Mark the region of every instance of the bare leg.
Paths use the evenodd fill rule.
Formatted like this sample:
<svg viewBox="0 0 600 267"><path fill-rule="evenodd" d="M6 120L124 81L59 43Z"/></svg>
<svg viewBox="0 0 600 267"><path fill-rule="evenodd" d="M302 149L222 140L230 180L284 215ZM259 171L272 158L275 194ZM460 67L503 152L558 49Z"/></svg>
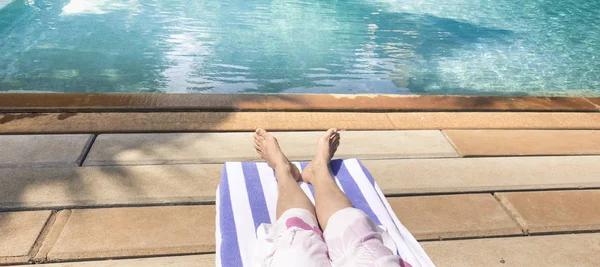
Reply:
<svg viewBox="0 0 600 267"><path fill-rule="evenodd" d="M279 219L282 214L289 209L294 208L301 208L307 210L316 217L314 206L297 183L300 178L300 173L296 166L292 164L282 152L275 137L274 137L262 129L257 129L254 135L254 147L263 160L264 158L270 167L275 170L275 175L278 182L278 196L276 212L276 218Z"/></svg>
<svg viewBox="0 0 600 267"><path fill-rule="evenodd" d="M329 168L331 159L336 151L340 141L339 133L334 129L329 129L326 134L319 139L317 147L317 152L315 157L302 173L302 180L313 185L315 194L316 214L321 228L325 231L329 218L338 211L345 208L352 207L351 203L344 193L339 189L330 172Z"/></svg>

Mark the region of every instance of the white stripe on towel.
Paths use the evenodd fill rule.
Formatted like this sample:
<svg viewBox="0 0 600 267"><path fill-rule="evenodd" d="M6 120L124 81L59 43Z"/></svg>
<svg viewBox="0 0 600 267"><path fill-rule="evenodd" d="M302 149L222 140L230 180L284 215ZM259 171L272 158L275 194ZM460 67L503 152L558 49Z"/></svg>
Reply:
<svg viewBox="0 0 600 267"><path fill-rule="evenodd" d="M215 238L216 250L220 250L221 246L222 236L221 237L220 216L220 209L217 208L216 211L215 226L216 224ZM216 192L216 206L219 207L220 197L220 186L218 186ZM220 253L216 253L216 259L215 257L216 262L216 266L222 266L220 255Z"/></svg>
<svg viewBox="0 0 600 267"><path fill-rule="evenodd" d="M257 167L258 173L260 177L264 195L267 206L270 219L272 224L276 222L276 208L278 196L278 192L277 181L274 175L274 171L269 167L267 163L256 163Z"/></svg>
<svg viewBox="0 0 600 267"><path fill-rule="evenodd" d="M253 217L247 191L242 165L240 162L229 162L225 164L228 178L231 202L238 240L238 244L242 261L245 263L249 263L252 261L252 257L256 240L256 234L253 222Z"/></svg>

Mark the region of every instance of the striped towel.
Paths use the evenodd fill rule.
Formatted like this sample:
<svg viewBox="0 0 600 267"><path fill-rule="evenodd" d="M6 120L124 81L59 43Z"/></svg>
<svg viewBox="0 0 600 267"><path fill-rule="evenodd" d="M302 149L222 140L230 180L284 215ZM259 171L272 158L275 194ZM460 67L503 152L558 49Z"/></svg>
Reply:
<svg viewBox="0 0 600 267"><path fill-rule="evenodd" d="M256 230L263 223L274 224L276 220L277 184L273 171L266 163L244 162L227 162L224 167L216 199L217 214L216 219L216 266L233 267L251 266L254 247L257 238ZM332 160L331 169L338 185L351 201L354 207L364 211L375 223L384 227L392 237L398 249L397 254L412 267L423 266L435 266L415 239L396 217L385 197L371 175L358 159L347 159L345 160ZM299 182L301 187L308 197L314 203L314 190L311 184ZM293 163L302 171L308 162Z"/></svg>

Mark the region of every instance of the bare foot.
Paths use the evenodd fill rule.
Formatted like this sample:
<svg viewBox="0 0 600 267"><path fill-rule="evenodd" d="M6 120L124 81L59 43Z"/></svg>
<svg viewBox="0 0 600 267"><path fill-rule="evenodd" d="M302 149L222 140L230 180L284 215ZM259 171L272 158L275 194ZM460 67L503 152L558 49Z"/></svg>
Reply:
<svg viewBox="0 0 600 267"><path fill-rule="evenodd" d="M270 167L275 170L279 169L285 171L291 172L295 180L300 180L300 173L296 166L291 163L283 153L280 147L276 138L263 129L258 128L253 135L254 137L254 146L257 152L261 158L265 160Z"/></svg>
<svg viewBox="0 0 600 267"><path fill-rule="evenodd" d="M336 128L331 128L320 138L317 144L317 151L314 158L304 170L302 177L303 181L307 183L312 183L313 179L316 175L316 171L329 171L329 166L330 162L334 155L340 143L341 138L339 133Z"/></svg>

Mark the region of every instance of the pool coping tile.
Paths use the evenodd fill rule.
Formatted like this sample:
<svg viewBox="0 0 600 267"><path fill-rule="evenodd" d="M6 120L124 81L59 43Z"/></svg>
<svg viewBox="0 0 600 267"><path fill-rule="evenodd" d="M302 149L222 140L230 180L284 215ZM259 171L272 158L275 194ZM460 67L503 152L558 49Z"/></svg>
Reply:
<svg viewBox="0 0 600 267"><path fill-rule="evenodd" d="M0 113L0 134L69 133L123 133L160 132L198 132L253 131L258 127L273 131L292 131L325 130L332 127L348 130L424 130L457 129L600 129L600 112L454 112L401 112L393 113L371 112L126 112L122 113Z"/></svg>
<svg viewBox="0 0 600 267"><path fill-rule="evenodd" d="M586 100L593 104L599 111L600 109L600 97L596 98L586 98Z"/></svg>
<svg viewBox="0 0 600 267"><path fill-rule="evenodd" d="M599 111L597 100L593 98L589 101L582 97L538 97L468 96L361 94L355 95L345 94L87 94L81 93L77 94L11 93L4 93L0 99L0 112L96 112L177 111L327 111L471 111L549 111L591 112Z"/></svg>

